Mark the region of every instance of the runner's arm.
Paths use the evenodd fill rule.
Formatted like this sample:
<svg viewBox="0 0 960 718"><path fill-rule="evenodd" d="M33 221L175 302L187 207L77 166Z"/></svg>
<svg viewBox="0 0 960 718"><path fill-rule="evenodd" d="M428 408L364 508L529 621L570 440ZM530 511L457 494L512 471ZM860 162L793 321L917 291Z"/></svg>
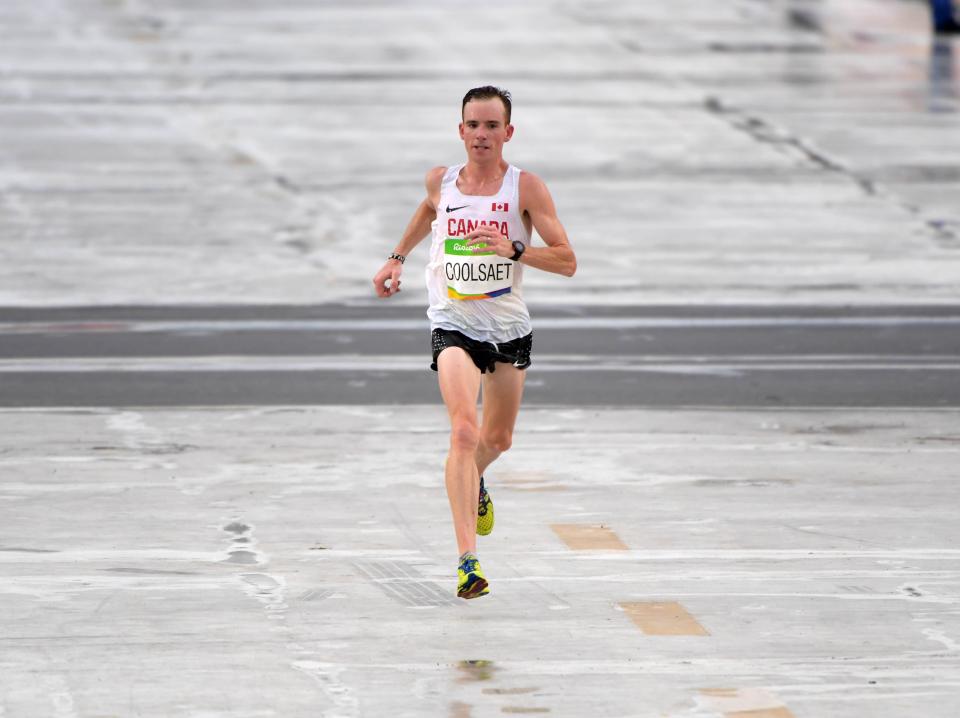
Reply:
<svg viewBox="0 0 960 718"><path fill-rule="evenodd" d="M521 264L570 277L576 272L577 262L575 254L569 242L566 232L557 215L555 204L544 182L539 177L524 171L520 177L521 210L526 212L530 217L534 228L547 246L543 247L528 246L519 260Z"/></svg>
<svg viewBox="0 0 960 718"><path fill-rule="evenodd" d="M446 168L437 166L428 172L425 181L427 196L416 209L393 253L406 257L430 232L432 223L436 218L436 207L439 200L440 183ZM400 291L400 279L403 263L399 260L389 258L372 280L378 297L387 298Z"/></svg>

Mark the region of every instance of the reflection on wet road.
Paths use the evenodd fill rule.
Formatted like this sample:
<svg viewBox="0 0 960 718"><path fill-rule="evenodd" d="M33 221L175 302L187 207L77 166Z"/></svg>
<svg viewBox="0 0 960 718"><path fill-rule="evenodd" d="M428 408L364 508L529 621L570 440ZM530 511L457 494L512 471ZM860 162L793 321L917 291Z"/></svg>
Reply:
<svg viewBox="0 0 960 718"><path fill-rule="evenodd" d="M943 407L960 405L960 310L946 306L838 308L681 307L552 308L535 312L534 361L526 384L526 404L661 406L892 406ZM0 317L0 406L148 406L436 403L439 399L435 374L428 370L428 327L419 309L333 306L310 308L225 307L204 309L148 308L73 310L66 314L41 310L9 311Z"/></svg>

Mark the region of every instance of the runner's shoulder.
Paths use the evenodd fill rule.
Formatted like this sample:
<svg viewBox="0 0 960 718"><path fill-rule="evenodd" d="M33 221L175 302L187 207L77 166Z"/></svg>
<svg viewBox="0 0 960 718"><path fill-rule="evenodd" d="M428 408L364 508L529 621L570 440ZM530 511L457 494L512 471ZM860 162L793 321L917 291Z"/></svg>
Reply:
<svg viewBox="0 0 960 718"><path fill-rule="evenodd" d="M432 168L426 173L425 184L428 191L435 190L439 190L443 177L448 168L445 166L438 166Z"/></svg>
<svg viewBox="0 0 960 718"><path fill-rule="evenodd" d="M447 168L442 166L432 168L428 171L425 177L425 185L427 196L427 202L435 211L440 200L442 180Z"/></svg>
<svg viewBox="0 0 960 718"><path fill-rule="evenodd" d="M545 183L539 176L526 170L521 170L519 178L519 188L521 195L522 204L527 207L531 203L538 203L550 195Z"/></svg>

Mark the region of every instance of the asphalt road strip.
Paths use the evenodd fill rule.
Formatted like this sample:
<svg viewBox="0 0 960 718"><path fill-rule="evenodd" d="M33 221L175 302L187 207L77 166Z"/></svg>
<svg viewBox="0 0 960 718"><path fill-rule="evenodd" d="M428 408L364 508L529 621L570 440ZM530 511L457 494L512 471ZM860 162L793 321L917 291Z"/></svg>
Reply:
<svg viewBox="0 0 960 718"><path fill-rule="evenodd" d="M855 371L872 370L895 371L960 371L960 356L950 355L925 356L841 355L806 356L714 356L639 356L579 355L575 356L536 355L532 371L537 372L622 372L681 373L737 376L749 371ZM289 356L91 357L0 359L0 373L171 372L297 372L320 371L385 372L421 372L428 369L429 357L424 355L381 356L355 355Z"/></svg>

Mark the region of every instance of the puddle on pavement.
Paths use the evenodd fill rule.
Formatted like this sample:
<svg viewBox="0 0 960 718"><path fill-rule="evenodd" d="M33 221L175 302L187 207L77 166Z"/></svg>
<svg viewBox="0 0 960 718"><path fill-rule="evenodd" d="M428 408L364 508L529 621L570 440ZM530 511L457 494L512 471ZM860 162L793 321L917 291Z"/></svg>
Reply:
<svg viewBox="0 0 960 718"><path fill-rule="evenodd" d="M564 491L568 490L568 487L562 485L537 484L526 486L512 485L508 487L513 491L528 492L541 492Z"/></svg>
<svg viewBox="0 0 960 718"><path fill-rule="evenodd" d="M253 552L244 550L235 550L228 553L229 558L225 562L243 565L254 565L258 563L257 556Z"/></svg>
<svg viewBox="0 0 960 718"><path fill-rule="evenodd" d="M524 687L520 688L483 688L482 693L490 695L521 695L535 692L540 689L537 687Z"/></svg>
<svg viewBox="0 0 960 718"><path fill-rule="evenodd" d="M913 439L924 443L929 442L958 443L960 443L960 435L950 436L943 435L945 436L924 436L916 437Z"/></svg>
<svg viewBox="0 0 960 718"><path fill-rule="evenodd" d="M937 38L930 46L928 65L928 109L932 112L956 112L955 102L960 96L960 83L957 83L957 75L953 44L948 38Z"/></svg>
<svg viewBox="0 0 960 718"><path fill-rule="evenodd" d="M816 435L826 433L844 436L850 436L868 433L872 431L893 430L904 428L904 424L872 423L864 423L860 424L837 424L805 427L796 429L792 433L796 435Z"/></svg>
<svg viewBox="0 0 960 718"><path fill-rule="evenodd" d="M548 472L536 471L529 471L521 473L505 472L496 476L493 482L488 485L491 489L498 484L513 491L526 491L530 492L545 491L564 491L569 488L562 483L562 477Z"/></svg>
<svg viewBox="0 0 960 718"><path fill-rule="evenodd" d="M720 487L724 488L737 487L757 487L780 486L791 486L796 483L794 479L776 478L768 478L742 479L717 477L715 478L697 480L693 482L693 486L704 487Z"/></svg>
<svg viewBox="0 0 960 718"><path fill-rule="evenodd" d="M244 592L263 605L268 619L284 621L288 607L286 601L286 587L284 579L263 573L244 573L239 576L244 584Z"/></svg>
<svg viewBox="0 0 960 718"><path fill-rule="evenodd" d="M222 527L223 531L234 536L230 541L230 546L227 550L227 557L223 562L241 565L256 565L261 563L261 556L255 548L256 541L252 538L253 527L240 521L234 520Z"/></svg>
<svg viewBox="0 0 960 718"><path fill-rule="evenodd" d="M482 660L463 660L456 664L459 674L457 680L458 683L466 683L492 680L495 673L499 670L492 661Z"/></svg>
<svg viewBox="0 0 960 718"><path fill-rule="evenodd" d="M500 669L490 660L460 660L455 664L456 672L455 679L456 683L463 685L497 680ZM536 693L541 688L534 686L523 686L507 687L483 687L481 693L486 696L522 696ZM499 712L510 714L546 714L553 711L549 708L540 706L504 705L500 704ZM456 701L450 704L450 718L473 718L473 709L478 706L461 701ZM497 698L490 698L491 703L486 702L480 707L485 711L492 710L496 704L492 703Z"/></svg>
<svg viewBox="0 0 960 718"><path fill-rule="evenodd" d="M132 567L113 567L115 568L99 569L102 571L117 573L140 575L176 575L180 576L191 575L197 575L197 572L172 570L151 569L147 569Z"/></svg>

